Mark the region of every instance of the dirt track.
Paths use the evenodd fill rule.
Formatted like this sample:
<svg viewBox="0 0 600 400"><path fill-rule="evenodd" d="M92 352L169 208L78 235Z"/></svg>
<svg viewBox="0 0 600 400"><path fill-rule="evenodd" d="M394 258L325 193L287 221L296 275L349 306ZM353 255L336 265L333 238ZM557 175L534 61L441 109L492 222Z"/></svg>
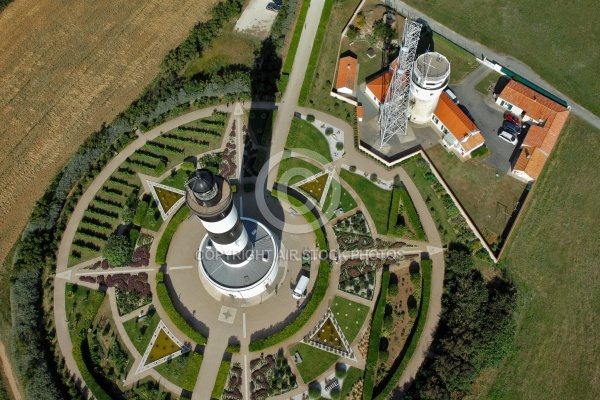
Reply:
<svg viewBox="0 0 600 400"><path fill-rule="evenodd" d="M8 357L6 353L4 345L0 342L0 361L2 364L8 383L10 387L10 391L15 399L16 400L22 400L22 397L11 365L8 360Z"/></svg>
<svg viewBox="0 0 600 400"><path fill-rule="evenodd" d="M182 0L160 1L134 0L122 2L19 0L14 2L0 14L0 144L0 261L4 258L25 224L35 202L43 193L49 182L87 136L127 106L156 75L160 63L167 51L180 43L195 23L208 17L208 10L216 0L192 2Z"/></svg>

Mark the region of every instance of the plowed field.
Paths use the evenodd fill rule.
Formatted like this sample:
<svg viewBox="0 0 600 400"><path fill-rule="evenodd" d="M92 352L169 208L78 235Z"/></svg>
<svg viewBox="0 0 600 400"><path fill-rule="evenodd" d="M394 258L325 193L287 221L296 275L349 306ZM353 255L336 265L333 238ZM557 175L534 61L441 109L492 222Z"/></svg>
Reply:
<svg viewBox="0 0 600 400"><path fill-rule="evenodd" d="M0 14L0 128L0 261L4 258L25 224L33 206L54 176L88 135L99 128L103 122L110 122L114 116L136 98L157 73L164 55L183 40L196 22L210 18L209 8L217 1L211 0L190 1L176 0L81 1L19 0L14 2Z"/></svg>

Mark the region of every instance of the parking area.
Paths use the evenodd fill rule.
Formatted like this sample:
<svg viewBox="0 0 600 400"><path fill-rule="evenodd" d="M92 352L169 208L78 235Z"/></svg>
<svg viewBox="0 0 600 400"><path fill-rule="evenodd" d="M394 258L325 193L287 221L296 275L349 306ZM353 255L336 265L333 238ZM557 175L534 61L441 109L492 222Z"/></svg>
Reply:
<svg viewBox="0 0 600 400"><path fill-rule="evenodd" d="M247 7L242 14L236 23L235 28L236 31L247 33L260 38L266 38L269 34L273 23L277 15L277 10L271 10L266 8L273 3L271 0L251 0Z"/></svg>
<svg viewBox="0 0 600 400"><path fill-rule="evenodd" d="M526 133L526 129L517 137L519 141L515 146L498 137L502 124L505 110L495 104L492 93L484 96L474 88L491 70L487 67L482 65L466 77L459 83L454 85L449 86L456 94L461 104L465 106L471 114L485 139L485 143L490 151L490 155L485 158L483 162L503 172L509 172L511 164L511 160L515 157L518 149Z"/></svg>

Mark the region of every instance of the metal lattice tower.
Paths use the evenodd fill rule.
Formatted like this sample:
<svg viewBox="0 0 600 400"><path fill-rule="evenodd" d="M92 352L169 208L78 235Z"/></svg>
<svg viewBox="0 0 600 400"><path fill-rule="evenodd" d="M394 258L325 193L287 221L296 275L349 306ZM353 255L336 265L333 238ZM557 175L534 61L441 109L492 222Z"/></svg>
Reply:
<svg viewBox="0 0 600 400"><path fill-rule="evenodd" d="M385 100L380 109L379 123L381 140L380 148L382 147L395 135L406 135L409 117L409 99L410 79L414 62L422 25L412 20L407 18L405 24L400 53L398 58L391 68L393 71L392 76Z"/></svg>

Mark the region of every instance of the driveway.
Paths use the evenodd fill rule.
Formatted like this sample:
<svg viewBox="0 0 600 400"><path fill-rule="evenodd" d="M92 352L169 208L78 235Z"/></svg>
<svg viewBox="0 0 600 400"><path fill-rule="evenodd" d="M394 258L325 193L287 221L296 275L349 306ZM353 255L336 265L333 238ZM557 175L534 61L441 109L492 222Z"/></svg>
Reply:
<svg viewBox="0 0 600 400"><path fill-rule="evenodd" d="M500 107L495 105L493 97L491 94L485 96L475 90L475 86L491 71L488 67L481 65L466 77L459 83L449 87L456 93L461 105L464 105L472 115L476 123L485 139L485 144L489 149L491 154L485 158L483 162L503 172L510 172L510 161L519 145L513 145L499 138L498 133L503 121L503 116L504 112Z"/></svg>

